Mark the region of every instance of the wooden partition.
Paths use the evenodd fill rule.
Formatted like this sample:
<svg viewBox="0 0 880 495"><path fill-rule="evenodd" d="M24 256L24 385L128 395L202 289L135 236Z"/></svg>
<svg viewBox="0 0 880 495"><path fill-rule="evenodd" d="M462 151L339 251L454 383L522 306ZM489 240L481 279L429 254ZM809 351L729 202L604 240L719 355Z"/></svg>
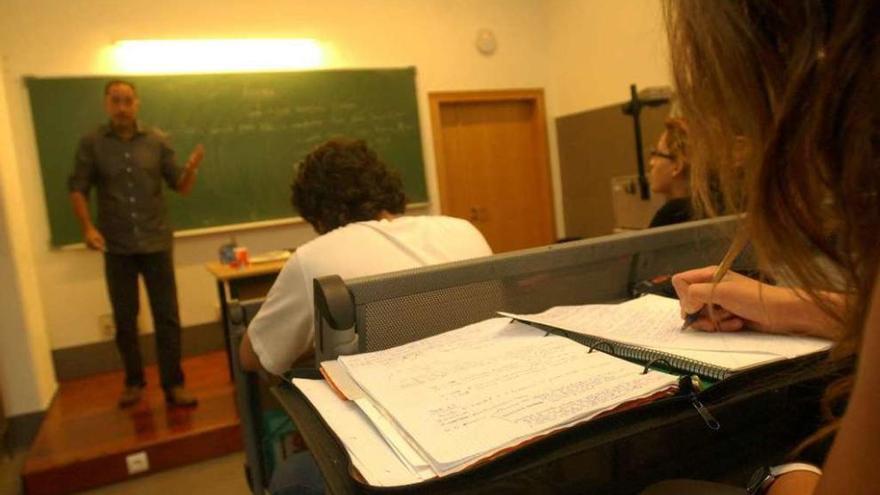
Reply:
<svg viewBox="0 0 880 495"><path fill-rule="evenodd" d="M632 117L624 114L621 109L622 103L560 117L556 120L566 237L595 237L612 233L615 226L611 181L612 177L637 174L637 161ZM669 111L668 105L643 109L641 116L641 122L646 164L648 159L647 150L654 146L662 131L664 121Z"/></svg>
<svg viewBox="0 0 880 495"><path fill-rule="evenodd" d="M8 420L7 420L3 402L2 389L0 389L0 445L5 445L5 439L6 431L8 427Z"/></svg>

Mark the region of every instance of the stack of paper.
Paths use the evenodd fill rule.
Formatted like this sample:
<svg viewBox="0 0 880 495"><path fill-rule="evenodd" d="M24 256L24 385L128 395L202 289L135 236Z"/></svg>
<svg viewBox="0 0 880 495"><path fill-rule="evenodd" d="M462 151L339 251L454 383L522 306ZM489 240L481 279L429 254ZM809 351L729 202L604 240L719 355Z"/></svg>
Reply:
<svg viewBox="0 0 880 495"><path fill-rule="evenodd" d="M587 420L626 403L675 391L678 377L658 372L642 373L642 367L602 353L590 353L587 348L564 337L553 336L529 326L498 317L386 351L341 357L337 365L324 368L331 380L345 390L350 401L337 399L336 405L319 385L294 380L326 418L354 414L353 401L359 410L359 421L349 421L339 430L331 424L368 483L387 486L452 473L547 434ZM380 456L373 451L381 449L380 437L387 447ZM370 435L363 427L365 421L372 427ZM359 423L362 431L347 431ZM369 449L364 447L368 435L371 439ZM392 454L397 463L386 462Z"/></svg>
<svg viewBox="0 0 880 495"><path fill-rule="evenodd" d="M507 318L495 318L385 351L343 357L321 364L328 381L294 380L343 443L357 469L371 486L393 486L409 484L459 471L528 442L626 405L654 399L675 392L678 377L656 371L643 374L643 367L602 352L592 352L580 343ZM681 318L678 301L655 296L649 296L617 305L591 305L553 308L537 315L502 314L520 320L571 331L614 343L611 347L622 344L639 352L638 360L650 362L659 349L666 364L681 371L694 360L730 371L828 349L830 342L811 338L762 334L753 332L707 333L680 330Z"/></svg>

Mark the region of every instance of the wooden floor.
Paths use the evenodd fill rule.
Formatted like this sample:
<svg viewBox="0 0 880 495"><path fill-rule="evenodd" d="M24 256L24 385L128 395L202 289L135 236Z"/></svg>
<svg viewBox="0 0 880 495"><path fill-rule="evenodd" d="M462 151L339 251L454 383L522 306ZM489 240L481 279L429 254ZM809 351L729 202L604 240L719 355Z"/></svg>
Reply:
<svg viewBox="0 0 880 495"><path fill-rule="evenodd" d="M196 409L166 408L155 365L146 369L148 385L142 401L131 408L120 410L116 403L122 388L123 376L121 372L108 373L61 383L35 441L27 456L22 475L26 495L47 495L72 493L239 451L242 447L239 419L234 396L234 387L229 377L225 352L221 351L183 360L183 366L187 381L187 389L199 399ZM125 457L140 452L146 452L150 469L144 473L129 475Z"/></svg>

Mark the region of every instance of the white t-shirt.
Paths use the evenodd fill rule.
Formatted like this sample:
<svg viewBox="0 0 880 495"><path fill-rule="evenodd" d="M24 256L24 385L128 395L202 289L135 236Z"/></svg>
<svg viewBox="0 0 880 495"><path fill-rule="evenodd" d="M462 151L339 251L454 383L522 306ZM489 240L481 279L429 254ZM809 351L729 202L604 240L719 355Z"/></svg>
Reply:
<svg viewBox="0 0 880 495"><path fill-rule="evenodd" d="M294 361L314 347L313 314L313 278L338 274L343 280L491 255L491 249L479 231L466 220L442 216L403 216L394 219L353 223L334 230L299 247L282 269L260 310L249 326L248 333L253 348L264 368L272 373L280 374L288 370Z"/></svg>

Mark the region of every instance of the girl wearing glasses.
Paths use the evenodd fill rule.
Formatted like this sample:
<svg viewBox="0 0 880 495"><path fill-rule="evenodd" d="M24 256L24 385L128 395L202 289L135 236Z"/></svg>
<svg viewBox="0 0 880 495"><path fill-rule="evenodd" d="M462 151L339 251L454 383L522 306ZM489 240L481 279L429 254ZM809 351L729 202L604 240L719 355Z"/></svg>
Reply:
<svg viewBox="0 0 880 495"><path fill-rule="evenodd" d="M667 201L655 214L648 227L656 227L690 221L693 216L689 180L689 165L687 157L687 132L683 120L678 118L670 118L665 121L665 130L661 135L656 147L650 151L649 170L649 180L652 193L665 195Z"/></svg>

